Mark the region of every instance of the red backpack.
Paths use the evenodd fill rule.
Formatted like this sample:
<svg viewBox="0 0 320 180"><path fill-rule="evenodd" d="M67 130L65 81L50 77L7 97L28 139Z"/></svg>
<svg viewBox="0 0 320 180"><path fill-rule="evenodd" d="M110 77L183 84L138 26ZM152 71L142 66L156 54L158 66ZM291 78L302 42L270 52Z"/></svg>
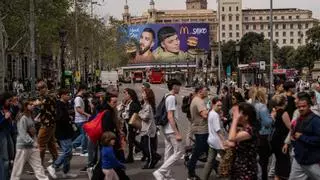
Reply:
<svg viewBox="0 0 320 180"><path fill-rule="evenodd" d="M97 114L95 118L92 120L88 122L83 125L83 128L89 138L93 143L97 143L100 139L103 133L102 122L103 117L107 110L106 110Z"/></svg>

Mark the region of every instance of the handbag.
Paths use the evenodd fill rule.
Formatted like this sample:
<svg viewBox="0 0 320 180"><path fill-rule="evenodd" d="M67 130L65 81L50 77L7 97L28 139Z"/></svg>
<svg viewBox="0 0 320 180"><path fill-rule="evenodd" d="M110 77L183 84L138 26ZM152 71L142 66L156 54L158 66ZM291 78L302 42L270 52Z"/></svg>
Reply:
<svg viewBox="0 0 320 180"><path fill-rule="evenodd" d="M218 167L218 173L220 177L226 178L230 176L231 172L232 165L234 161L235 155L235 148L229 148L225 150L225 154L221 157L221 160Z"/></svg>
<svg viewBox="0 0 320 180"><path fill-rule="evenodd" d="M99 113L98 113L94 119L90 121L85 123L83 126L83 128L89 138L92 142L96 144L100 139L103 133L102 122L102 118L103 120L104 114L108 111L103 111Z"/></svg>
<svg viewBox="0 0 320 180"><path fill-rule="evenodd" d="M128 124L134 127L135 128L140 130L142 126L142 120L139 115L138 113L134 113L131 117Z"/></svg>

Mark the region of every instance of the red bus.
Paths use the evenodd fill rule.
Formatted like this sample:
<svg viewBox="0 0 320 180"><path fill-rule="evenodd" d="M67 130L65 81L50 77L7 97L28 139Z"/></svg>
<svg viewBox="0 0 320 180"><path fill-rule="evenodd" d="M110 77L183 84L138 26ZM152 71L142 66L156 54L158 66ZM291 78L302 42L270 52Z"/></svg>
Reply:
<svg viewBox="0 0 320 180"><path fill-rule="evenodd" d="M159 68L154 68L150 69L148 78L150 83L153 84L158 83L158 84L162 83L164 79L164 75L163 71Z"/></svg>
<svg viewBox="0 0 320 180"><path fill-rule="evenodd" d="M142 82L143 80L143 72L141 71L134 71L133 74L133 80L132 78L133 82Z"/></svg>

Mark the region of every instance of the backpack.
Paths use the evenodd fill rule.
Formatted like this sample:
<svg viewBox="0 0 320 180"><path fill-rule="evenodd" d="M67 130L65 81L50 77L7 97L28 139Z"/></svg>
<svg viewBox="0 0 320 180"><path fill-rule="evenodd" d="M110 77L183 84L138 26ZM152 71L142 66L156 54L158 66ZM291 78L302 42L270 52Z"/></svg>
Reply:
<svg viewBox="0 0 320 180"><path fill-rule="evenodd" d="M166 103L166 98L172 94L170 94L165 96L164 96L158 105L156 109L155 120L156 125L163 126L165 126L168 122L167 114Z"/></svg>
<svg viewBox="0 0 320 180"><path fill-rule="evenodd" d="M187 117L190 118L191 118L190 105L191 105L192 95L187 96L183 97L182 101L182 105L181 108L183 113L186 113Z"/></svg>

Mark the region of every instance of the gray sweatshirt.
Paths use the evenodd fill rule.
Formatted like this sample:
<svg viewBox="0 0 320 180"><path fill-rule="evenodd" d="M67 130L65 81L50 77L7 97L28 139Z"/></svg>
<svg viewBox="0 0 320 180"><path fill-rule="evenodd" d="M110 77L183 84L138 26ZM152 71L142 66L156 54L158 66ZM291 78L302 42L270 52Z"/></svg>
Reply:
<svg viewBox="0 0 320 180"><path fill-rule="evenodd" d="M31 135L28 131L33 128L35 128L35 125L33 119L24 115L23 115L17 123L18 134L17 139L16 147L19 149L27 148L31 148L35 147L32 145L36 142L35 138L37 137L31 137Z"/></svg>
<svg viewBox="0 0 320 180"><path fill-rule="evenodd" d="M142 109L140 110L139 115L142 120L142 127L140 131L140 135L142 136L147 135L153 138L156 134L156 127L154 117L153 110L150 104L145 103L145 104L142 105Z"/></svg>

